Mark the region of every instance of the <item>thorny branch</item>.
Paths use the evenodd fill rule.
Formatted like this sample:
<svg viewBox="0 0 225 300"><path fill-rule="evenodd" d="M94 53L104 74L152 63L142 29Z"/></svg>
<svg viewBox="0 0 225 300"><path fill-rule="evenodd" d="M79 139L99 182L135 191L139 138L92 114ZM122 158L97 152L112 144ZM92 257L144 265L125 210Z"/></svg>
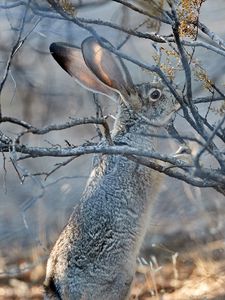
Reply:
<svg viewBox="0 0 225 300"><path fill-rule="evenodd" d="M105 137L109 144L111 145L112 143L109 126L108 125L106 119L108 119L103 117L101 118L96 118L92 117L88 118L71 118L71 120L65 123L61 124L54 124L41 128L37 128L28 123L18 119L10 117L2 117L2 122L7 122L19 125L27 129L27 130L20 133L17 138L17 142L19 142L19 139L23 136L28 133L38 134L39 135L43 135L48 133L52 131L62 130L70 128L74 126L88 124L97 124L102 125L104 129Z"/></svg>
<svg viewBox="0 0 225 300"><path fill-rule="evenodd" d="M1 99L1 94L6 81L8 76L11 63L14 56L22 45L25 42L26 38L22 39L21 38L25 24L26 18L31 0L29 0L26 5L26 7L22 21L20 27L18 36L13 46L8 58L2 80L1 79L0 86L0 101ZM0 102L0 119L2 115L1 101Z"/></svg>

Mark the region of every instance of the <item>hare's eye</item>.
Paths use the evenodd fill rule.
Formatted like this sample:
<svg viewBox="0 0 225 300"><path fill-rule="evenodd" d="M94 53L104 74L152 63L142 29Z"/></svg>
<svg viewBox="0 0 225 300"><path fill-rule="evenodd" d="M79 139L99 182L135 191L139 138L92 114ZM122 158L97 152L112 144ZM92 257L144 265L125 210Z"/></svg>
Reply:
<svg viewBox="0 0 225 300"><path fill-rule="evenodd" d="M160 98L162 94L161 90L153 88L152 88L149 93L150 97L150 98L152 101L156 101Z"/></svg>

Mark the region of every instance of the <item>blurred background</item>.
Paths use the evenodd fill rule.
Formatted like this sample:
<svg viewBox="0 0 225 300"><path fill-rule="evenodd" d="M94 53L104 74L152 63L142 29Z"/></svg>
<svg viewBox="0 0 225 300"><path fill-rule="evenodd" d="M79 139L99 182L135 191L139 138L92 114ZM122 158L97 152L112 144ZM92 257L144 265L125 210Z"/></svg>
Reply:
<svg viewBox="0 0 225 300"><path fill-rule="evenodd" d="M137 277L133 290L133 299L175 299L179 300L190 299L225 299L225 241L224 237L225 213L225 200L223 196L211 189L200 189L174 179L165 177L158 197L153 204L148 233L140 255ZM91 169L92 155L81 156L47 176L59 164L67 159L47 157L20 160L15 167L12 163L11 153L0 156L1 171L0 176L0 299L42 299L42 290L41 285L44 277L46 260L52 246L65 224L84 188ZM49 45L53 42L60 41L79 45L90 34L68 21L36 15L29 9L22 35L30 34L13 59L8 78L1 94L2 115L14 117L26 121L39 128L44 126L66 122L71 117L96 116L96 102L92 94L78 86L71 77L58 66L49 53ZM101 19L127 27L135 28L145 20L144 16L126 9L119 4L108 1L88 1L88 5L78 8L75 13L79 17L90 19ZM0 73L2 79L7 60L17 37L25 7L13 5L14 1L0 1L0 20ZM22 138L22 142L34 146L47 147L51 145L62 146L83 144L87 141L97 141L96 127L92 125L83 125L62 131L56 131L42 136L27 134ZM209 0L202 5L201 21L223 38L225 34L225 2L221 0L213 1ZM224 88L224 77L225 61L223 57L201 48L197 48L195 54L196 60L203 65L212 79ZM146 63L153 64L156 53L151 43L147 40L130 37L122 51ZM93 25L97 32L117 46L125 39L127 35L108 27ZM135 83L152 80L153 75L127 63ZM116 105L102 95L98 97L104 115L115 115ZM23 130L18 126L6 123L0 123L0 130L12 138ZM178 145L169 141L159 141L159 150L171 154L177 150ZM192 132L181 116L177 116L176 125L180 133ZM201 84L195 80L194 85L195 98L206 94ZM157 27L157 22L148 23L139 29L144 32L154 31ZM44 0L37 3L46 8L45 13L51 13L49 6ZM170 34L170 28L163 24L159 33ZM199 108L203 114L207 111L208 105L201 104ZM216 121L216 117L210 112L209 119L212 123ZM183 80L179 76L178 85ZM79 4L83 1L70 1ZM20 175L25 176L22 183ZM193 143L193 152L197 146ZM113 125L113 117L109 123Z"/></svg>

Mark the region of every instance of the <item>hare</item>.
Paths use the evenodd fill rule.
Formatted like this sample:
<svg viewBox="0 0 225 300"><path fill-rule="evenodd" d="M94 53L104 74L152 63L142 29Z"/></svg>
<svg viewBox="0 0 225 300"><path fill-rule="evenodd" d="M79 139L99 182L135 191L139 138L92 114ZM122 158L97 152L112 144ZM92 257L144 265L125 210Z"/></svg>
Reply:
<svg viewBox="0 0 225 300"><path fill-rule="evenodd" d="M159 177L157 173L149 168L139 164L122 155L99 155L91 174L82 197L73 212L66 226L60 235L51 252L47 264L46 278L44 283L45 299L122 300L128 297L136 267L136 259L147 227L149 211L154 198L159 186ZM162 85L147 83L139 85L134 85L130 75L123 62L109 51L102 47L94 37L89 37L82 42L81 49L62 43L53 43L50 47L50 52L63 69L69 73L79 84L92 91L103 94L118 101L118 112L112 132L112 140L114 145L128 145L137 149L154 150L154 140L150 135L160 126L167 122L178 108L176 101L172 96L166 95ZM108 141L100 141L104 144Z"/></svg>

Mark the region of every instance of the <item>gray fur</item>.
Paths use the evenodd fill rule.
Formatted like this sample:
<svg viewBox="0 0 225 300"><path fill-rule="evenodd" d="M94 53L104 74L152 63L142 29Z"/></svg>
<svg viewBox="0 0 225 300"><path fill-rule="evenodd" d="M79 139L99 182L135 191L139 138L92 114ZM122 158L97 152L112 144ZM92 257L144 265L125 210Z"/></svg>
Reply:
<svg viewBox="0 0 225 300"><path fill-rule="evenodd" d="M102 300L122 300L128 297L136 266L136 259L147 227L149 211L160 184L160 177L155 171L134 162L123 156L117 155L99 155L98 162L93 169L82 197L73 212L65 228L54 245L48 261L45 283L45 299ZM147 84L132 87L132 93L126 92L130 96L125 99L121 95L119 109L112 134L112 138L115 145L126 145L150 151L154 149L154 142L150 134L156 131L156 127L145 121L145 117L152 123L162 125L164 121L169 119L172 113L178 108L173 98L164 94L162 86ZM159 89L162 93L158 99L153 101L148 92L152 89Z"/></svg>

